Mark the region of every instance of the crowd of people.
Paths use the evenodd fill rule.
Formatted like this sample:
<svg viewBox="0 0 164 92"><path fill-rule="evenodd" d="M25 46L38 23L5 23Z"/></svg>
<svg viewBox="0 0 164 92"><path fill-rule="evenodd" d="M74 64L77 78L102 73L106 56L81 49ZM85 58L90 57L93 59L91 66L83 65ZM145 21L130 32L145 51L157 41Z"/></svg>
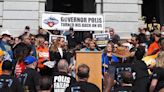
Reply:
<svg viewBox="0 0 164 92"><path fill-rule="evenodd" d="M156 30L150 31L146 28L139 28L139 33L132 33L130 39L126 40L121 40L119 35L116 34L114 28L107 28L105 32L109 33L110 37L108 42L105 47L99 47L96 43L95 39L91 37L92 33L90 32L84 32L83 37L79 39L79 34L77 33L71 28L62 35L66 36L67 40L66 42L64 37L59 37L49 42L49 33L56 35L61 35L59 30L55 30L51 32L40 28L37 35L31 34L30 31L30 27L26 26L23 34L18 37L13 37L8 31L4 31L1 33L0 44L0 92L100 92L100 88L99 88L94 84L87 81L90 75L90 68L88 65L84 64L79 65L77 69L75 68L76 62L76 51L92 52L102 51L102 70L102 78L103 82L102 91L105 92L164 92L164 32L161 26L161 30Z"/></svg>

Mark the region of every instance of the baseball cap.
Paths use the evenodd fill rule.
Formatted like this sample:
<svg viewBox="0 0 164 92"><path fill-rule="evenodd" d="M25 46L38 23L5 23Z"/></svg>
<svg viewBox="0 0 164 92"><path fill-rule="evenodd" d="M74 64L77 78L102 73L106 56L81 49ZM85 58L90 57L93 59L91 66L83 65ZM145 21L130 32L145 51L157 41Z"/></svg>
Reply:
<svg viewBox="0 0 164 92"><path fill-rule="evenodd" d="M161 35L164 35L164 32L161 32Z"/></svg>
<svg viewBox="0 0 164 92"><path fill-rule="evenodd" d="M0 56L4 55L4 53L0 48Z"/></svg>
<svg viewBox="0 0 164 92"><path fill-rule="evenodd" d="M29 26L25 26L26 31L27 30L30 30L30 27Z"/></svg>
<svg viewBox="0 0 164 92"><path fill-rule="evenodd" d="M24 60L24 61L27 65L31 64L38 61L37 60L34 56L27 56Z"/></svg>
<svg viewBox="0 0 164 92"><path fill-rule="evenodd" d="M150 34L150 32L149 31L145 31L147 32L144 34L149 36Z"/></svg>
<svg viewBox="0 0 164 92"><path fill-rule="evenodd" d="M109 32L114 32L114 30L115 29L111 28L110 27Z"/></svg>
<svg viewBox="0 0 164 92"><path fill-rule="evenodd" d="M160 31L158 30L154 30L153 34L159 37L160 37Z"/></svg>
<svg viewBox="0 0 164 92"><path fill-rule="evenodd" d="M2 70L12 70L13 66L13 63L11 61L7 60L5 60L2 64Z"/></svg>
<svg viewBox="0 0 164 92"><path fill-rule="evenodd" d="M68 30L73 31L73 27L69 27L71 28Z"/></svg>
<svg viewBox="0 0 164 92"><path fill-rule="evenodd" d="M4 35L11 36L11 33L7 30L3 31L1 33L2 37Z"/></svg>

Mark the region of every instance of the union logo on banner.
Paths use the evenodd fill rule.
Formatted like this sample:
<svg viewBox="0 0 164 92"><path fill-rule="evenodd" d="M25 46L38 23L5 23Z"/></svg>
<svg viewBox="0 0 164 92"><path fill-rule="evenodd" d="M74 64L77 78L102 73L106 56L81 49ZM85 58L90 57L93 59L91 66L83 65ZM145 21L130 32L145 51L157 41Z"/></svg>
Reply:
<svg viewBox="0 0 164 92"><path fill-rule="evenodd" d="M44 20L44 23L48 25L49 27L53 27L55 25L59 23L59 21L54 17L50 16L49 18Z"/></svg>

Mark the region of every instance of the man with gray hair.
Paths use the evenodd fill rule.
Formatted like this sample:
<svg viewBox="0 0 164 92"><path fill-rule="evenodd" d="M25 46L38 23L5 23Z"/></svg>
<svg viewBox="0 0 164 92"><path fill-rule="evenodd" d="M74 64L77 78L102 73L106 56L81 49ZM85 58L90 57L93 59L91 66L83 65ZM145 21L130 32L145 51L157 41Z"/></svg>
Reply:
<svg viewBox="0 0 164 92"><path fill-rule="evenodd" d="M58 68L59 72L63 72L68 73L68 66L69 68L67 61L65 59L61 59L58 64Z"/></svg>
<svg viewBox="0 0 164 92"><path fill-rule="evenodd" d="M74 84L67 88L65 92L100 92L100 90L96 85L89 82L88 81L90 70L89 66L85 64L82 64L78 66L77 72L78 82L75 84Z"/></svg>
<svg viewBox="0 0 164 92"><path fill-rule="evenodd" d="M57 67L59 71L59 73L58 74L54 74L53 80L53 84L54 92L65 92L65 89L71 85L72 84L76 83L76 79L73 77L68 75L68 70L69 66L67 61L65 59L61 59L58 64Z"/></svg>

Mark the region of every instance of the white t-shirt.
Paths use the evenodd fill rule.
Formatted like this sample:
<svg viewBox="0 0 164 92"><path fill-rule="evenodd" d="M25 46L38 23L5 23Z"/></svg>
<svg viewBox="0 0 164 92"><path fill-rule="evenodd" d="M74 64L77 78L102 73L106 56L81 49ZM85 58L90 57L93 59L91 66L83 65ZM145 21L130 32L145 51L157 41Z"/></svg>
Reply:
<svg viewBox="0 0 164 92"><path fill-rule="evenodd" d="M63 57L63 52L62 48L58 48L59 54L60 52L61 57Z"/></svg>

